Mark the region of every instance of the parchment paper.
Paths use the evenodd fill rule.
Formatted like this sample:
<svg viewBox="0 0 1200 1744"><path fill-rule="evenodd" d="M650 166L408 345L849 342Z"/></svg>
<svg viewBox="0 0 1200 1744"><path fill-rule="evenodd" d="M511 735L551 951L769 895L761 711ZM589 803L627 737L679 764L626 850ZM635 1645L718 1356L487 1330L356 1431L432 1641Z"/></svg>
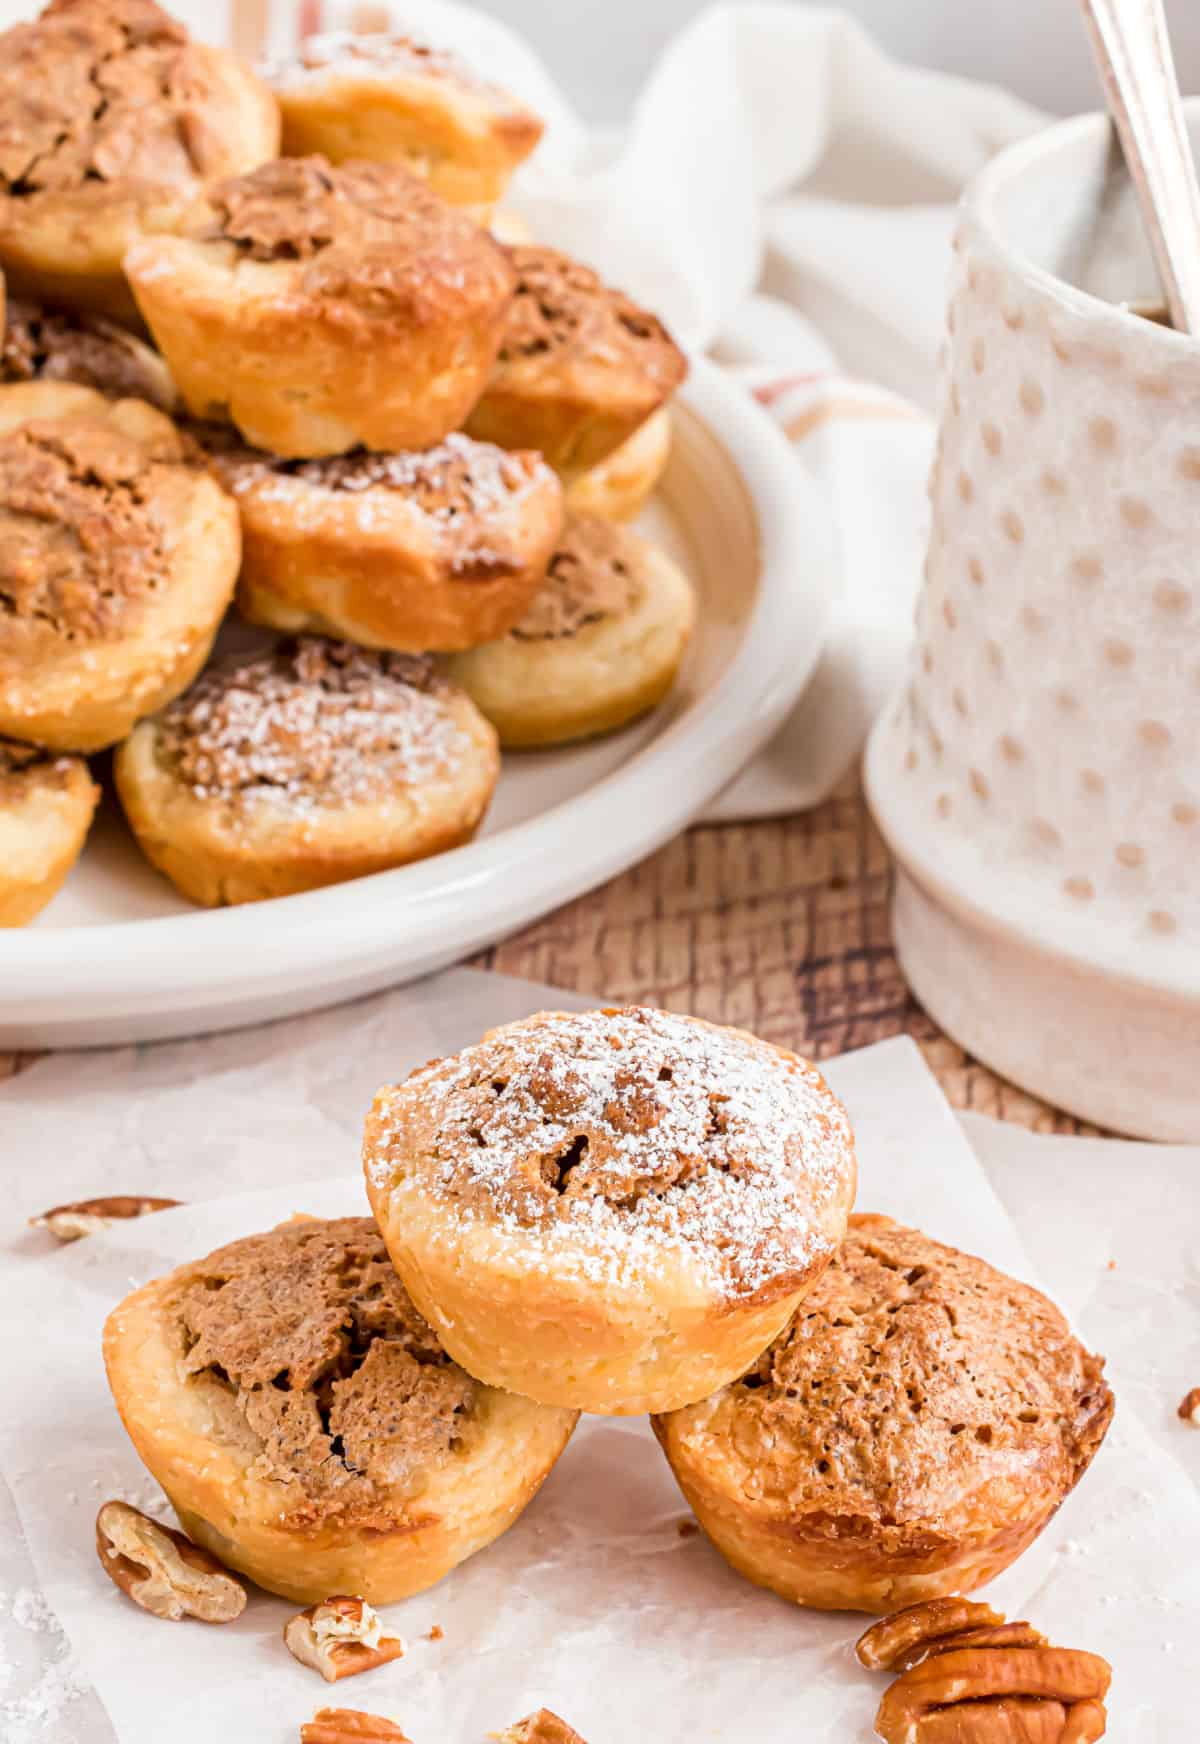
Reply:
<svg viewBox="0 0 1200 1744"><path fill-rule="evenodd" d="M849 1657L860 1620L800 1612L736 1577L702 1539L678 1533L687 1511L644 1422L586 1418L542 1493L509 1534L430 1592L386 1612L387 1626L410 1642L404 1660L332 1690L285 1653L279 1631L292 1606L258 1594L234 1626L167 1625L137 1611L108 1583L93 1555L93 1516L109 1494L157 1506L157 1492L129 1449L106 1390L97 1348L103 1316L126 1290L186 1259L300 1210L326 1215L364 1208L356 1161L359 1120L371 1090L419 1060L469 1042L488 1024L550 1004L582 1003L547 990L462 971L419 987L266 1030L171 1047L46 1061L0 1091L0 1155L10 1187L9 1224L54 1200L106 1189L209 1199L53 1253L37 1235L13 1236L0 1287L10 1405L0 1421L0 1456L31 1558L31 1568L110 1719L75 1701L40 1733L26 1715L0 1732L8 1742L118 1739L121 1744L296 1744L300 1722L330 1699L396 1717L417 1744L473 1744L542 1702L560 1711L590 1743L866 1740L881 1687ZM1161 1451L1126 1406L1091 1472L1039 1545L993 1588L996 1604L1032 1617L1056 1639L1105 1653L1116 1664L1110 1735L1144 1744L1177 1739L1192 1700L1191 1655L1200 1608L1200 1503L1183 1459ZM885 1210L1025 1277L1035 1277L1021 1242L913 1043L899 1039L828 1064L830 1080L849 1105L860 1143L860 1207Z"/></svg>

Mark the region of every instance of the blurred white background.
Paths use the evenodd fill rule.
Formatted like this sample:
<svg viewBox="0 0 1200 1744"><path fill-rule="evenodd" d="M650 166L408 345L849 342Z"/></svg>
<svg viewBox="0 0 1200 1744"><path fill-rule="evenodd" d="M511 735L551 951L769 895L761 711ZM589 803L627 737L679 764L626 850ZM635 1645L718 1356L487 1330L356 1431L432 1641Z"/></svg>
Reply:
<svg viewBox="0 0 1200 1744"><path fill-rule="evenodd" d="M1001 83L1046 109L1064 114L1099 105L1099 96L1076 0L867 0L841 0L844 9L860 19L894 55L933 67ZM622 119L664 42L703 7L706 0L477 0L481 6L529 37L585 118L603 123ZM164 0L199 35L218 41L227 35L235 8L252 30L269 3L275 15L290 6L301 13L307 0ZM1187 91L1200 92L1200 0L1166 0L1182 83ZM38 0L0 0L0 20L7 22L35 11Z"/></svg>
<svg viewBox="0 0 1200 1744"><path fill-rule="evenodd" d="M1100 97L1076 0L867 0L840 0L844 10L860 18L897 57L1003 84L1040 106L1063 114L1098 106ZM621 117L639 87L660 47L682 24L702 9L705 0L481 0L482 6L529 36L588 119L606 122ZM1181 81L1188 92L1200 92L1200 0L1166 0Z"/></svg>

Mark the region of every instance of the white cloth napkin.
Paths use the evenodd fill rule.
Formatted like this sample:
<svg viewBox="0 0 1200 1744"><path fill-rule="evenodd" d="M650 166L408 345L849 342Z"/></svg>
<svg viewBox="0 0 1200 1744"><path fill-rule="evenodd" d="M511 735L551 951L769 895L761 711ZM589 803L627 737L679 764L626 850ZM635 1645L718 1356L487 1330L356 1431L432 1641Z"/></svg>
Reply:
<svg viewBox="0 0 1200 1744"><path fill-rule="evenodd" d="M444 44L533 104L548 121L547 138L514 183L511 200L539 237L580 255L663 314L682 340L750 373L749 378L831 505L841 549L841 584L825 651L808 693L773 745L708 810L711 820L779 814L810 806L826 796L858 753L871 720L902 671L926 538L925 482L933 443L929 416L941 330L952 206L962 187L993 151L1036 127L1041 117L999 90L891 61L858 24L836 9L777 4L717 5L702 13L665 51L623 133L595 135L583 126L532 50L496 19L450 0L393 0L390 7L328 0L304 12L323 29L352 28L367 12ZM295 8L276 8L274 47L284 47L296 30Z"/></svg>
<svg viewBox="0 0 1200 1744"><path fill-rule="evenodd" d="M866 1744L879 1687L849 1660L855 1620L797 1612L736 1578L702 1541L677 1534L685 1509L643 1422L586 1420L540 1497L509 1535L428 1594L388 1610L387 1622L410 1642L407 1658L334 1693L291 1662L278 1641L287 1605L259 1594L231 1627L168 1626L135 1612L105 1581L90 1544L95 1510L110 1493L161 1506L117 1423L99 1366L99 1325L111 1304L140 1280L299 1209L324 1214L364 1207L356 1161L363 1109L377 1084L539 1005L581 1006L578 997L464 970L345 1008L230 1037L45 1060L0 1089L0 1160L9 1189L0 1224L0 1324L11 1409L0 1417L0 1575L0 1663L12 1666L0 1693L0 1737L13 1744L207 1744L213 1738L295 1744L299 1721L326 1700L395 1715L418 1744L472 1744L542 1701L562 1711L593 1744L739 1738L748 1700L763 1744L807 1738ZM860 1206L889 1211L986 1257L1067 1297L1087 1338L1091 1305L1108 1285L1109 1233L1120 1228L1127 1303L1155 1302L1159 1312L1124 1329L1107 1318L1120 1411L1108 1443L1055 1524L989 1594L1001 1608L1030 1615L1056 1639L1102 1651L1116 1663L1111 1734L1149 1744L1178 1744L1192 1699L1191 1649L1200 1601L1200 1498L1186 1469L1195 1433L1175 1424L1176 1446L1155 1447L1140 1418L1162 1404L1148 1378L1144 1335L1152 1333L1168 1378L1184 1373L1194 1318L1170 1282L1189 1242L1187 1200L1175 1208L1167 1272L1158 1273L1148 1205L1139 1223L1118 1157L1149 1147L1109 1146L1109 1160L1086 1162L1087 1233L1076 1243L1074 1155L1055 1157L1056 1190L1024 1164L1029 1139L1002 1127L986 1133L989 1157L1015 1215L1010 1221L912 1042L898 1039L827 1064L830 1080L853 1114L861 1159ZM23 1218L53 1200L102 1191L151 1191L192 1203L60 1253ZM436 1645L423 1638L435 1622L446 1632Z"/></svg>

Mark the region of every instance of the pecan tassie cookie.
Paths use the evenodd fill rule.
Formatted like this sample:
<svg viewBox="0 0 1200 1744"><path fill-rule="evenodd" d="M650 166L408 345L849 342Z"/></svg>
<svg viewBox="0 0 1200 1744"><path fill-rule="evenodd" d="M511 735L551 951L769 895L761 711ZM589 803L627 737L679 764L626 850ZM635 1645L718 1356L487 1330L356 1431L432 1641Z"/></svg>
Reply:
<svg viewBox="0 0 1200 1744"><path fill-rule="evenodd" d="M679 387L687 375L687 361L658 318L603 282L594 271L553 248L521 244L508 250L518 281L494 372L466 425L469 434L510 447L535 448L558 470L570 476L597 465L625 442Z"/></svg>
<svg viewBox="0 0 1200 1744"><path fill-rule="evenodd" d="M463 692L436 673L426 657L382 653L306 637L263 655L216 664L162 714L141 722L113 759L117 788L132 829L146 857L193 901L214 907L292 894L390 868L451 848L470 839L487 809L499 771L495 733Z"/></svg>
<svg viewBox="0 0 1200 1744"><path fill-rule="evenodd" d="M81 851L100 794L82 758L54 755L31 746L0 738L0 927L19 927L34 918L56 894Z"/></svg>
<svg viewBox="0 0 1200 1744"><path fill-rule="evenodd" d="M150 0L54 0L34 21L15 25L0 37L0 262L15 293L88 308L135 323L138 315L122 270L123 254L142 235L172 229L207 180L241 174L275 155L280 137L277 104L267 87L225 50L190 41L185 29Z"/></svg>
<svg viewBox="0 0 1200 1744"><path fill-rule="evenodd" d="M504 190L514 170L535 149L543 130L540 119L503 89L479 77L455 55L407 35L332 33L307 38L291 57L268 64L261 71L278 96L283 120L283 150L288 156L320 152L336 163L356 158L401 164L424 179L441 197L484 218Z"/></svg>
<svg viewBox="0 0 1200 1744"><path fill-rule="evenodd" d="M428 447L459 427L486 384L498 350L516 277L501 245L400 166L363 162L334 166L314 156L280 160L213 187L174 236L149 238L131 249L124 264L139 304L193 417L232 420L248 443L289 458L312 458L361 446L381 451Z"/></svg>
<svg viewBox="0 0 1200 1744"><path fill-rule="evenodd" d="M190 1539L266 1589L307 1605L344 1592L377 1604L394 1602L431 1585L512 1525L566 1447L577 1413L547 1408L480 1384L452 1361L394 1273L380 1236L369 1218L297 1219L219 1249L134 1292L113 1311L104 1330L104 1355L112 1393L135 1449L167 1495Z"/></svg>
<svg viewBox="0 0 1200 1744"><path fill-rule="evenodd" d="M670 690L695 622L695 598L686 576L663 552L631 532L597 517L571 515L541 585L524 615L503 638L455 657L448 669L497 729L502 746L515 748L554 745L616 729L653 708Z"/></svg>
<svg viewBox="0 0 1200 1744"><path fill-rule="evenodd" d="M368 1195L396 1268L446 1347L473 1374L531 1398L608 1414L632 1414L700 1399L741 1371L779 1331L829 1262L844 1229L855 1186L854 1142L844 1110L812 1065L751 1035L668 1013L638 1008L569 1014L549 1012L497 1029L454 1057L431 1063L378 1093L367 1120L363 1157Z"/></svg>
<svg viewBox="0 0 1200 1744"><path fill-rule="evenodd" d="M563 522L562 488L557 476L536 454L507 451L454 433L431 449L389 454L359 452L307 461L289 461L230 442L228 428L192 427L209 451L214 472L239 504L243 530L243 562L238 591L238 607L246 619L278 630L329 633L368 646L413 652L461 650L501 635L519 619L539 586Z"/></svg>
<svg viewBox="0 0 1200 1744"><path fill-rule="evenodd" d="M16 383L33 381L77 383L112 398L138 398L171 415L178 409L178 394L162 357L125 328L103 316L59 309L15 298L8 301L6 324L0 348L0 383Z"/></svg>
<svg viewBox="0 0 1200 1744"><path fill-rule="evenodd" d="M124 737L139 717L162 706L187 686L205 660L232 593L241 551L237 507L201 465L191 463L189 447L169 419L140 399L111 400L88 388L64 382L36 381L0 388L0 605L0 733L60 750L97 750Z"/></svg>
<svg viewBox="0 0 1200 1744"><path fill-rule="evenodd" d="M884 1611L976 1587L1000 1573L1035 1539L1079 1480L1104 1439L1114 1408L1101 1361L1076 1341L1060 1311L1040 1293L978 1260L879 1215L855 1216L838 1255L783 1332L741 1378L699 1404L655 1418L654 1428L681 1488L713 1543L741 1574L797 1603L824 1609Z"/></svg>

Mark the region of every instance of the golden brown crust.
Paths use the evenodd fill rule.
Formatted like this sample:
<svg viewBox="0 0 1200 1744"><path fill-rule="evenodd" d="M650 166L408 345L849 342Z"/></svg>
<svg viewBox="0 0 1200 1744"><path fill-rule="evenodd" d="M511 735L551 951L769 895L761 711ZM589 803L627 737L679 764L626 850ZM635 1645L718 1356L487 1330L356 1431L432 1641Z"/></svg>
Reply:
<svg viewBox="0 0 1200 1744"><path fill-rule="evenodd" d="M594 271L553 248L523 244L508 251L517 275L517 285L493 376L465 426L471 434L509 446L538 448L559 471L572 475L597 465L629 438L678 388L687 374L686 360L660 321L621 292L607 287Z"/></svg>
<svg viewBox="0 0 1200 1744"><path fill-rule="evenodd" d="M1098 1359L1086 1353L1047 1298L974 1259L881 1217L855 1217L838 1256L785 1331L740 1381L694 1409L658 1418L654 1426L683 1489L710 1536L742 1572L801 1603L875 1610L979 1585L1013 1560L1041 1530L1087 1467L1106 1431L1114 1405Z"/></svg>
<svg viewBox="0 0 1200 1744"><path fill-rule="evenodd" d="M119 793L142 850L187 896L204 904L233 903L302 891L406 863L469 839L487 807L499 769L494 735L464 694L436 674L429 660L304 638L257 658L209 668L196 685L156 719L144 722L119 751L113 766Z"/></svg>
<svg viewBox="0 0 1200 1744"><path fill-rule="evenodd" d="M502 248L399 166L352 162L335 167L315 156L267 164L249 175L218 184L196 209L182 236L148 239L130 251L125 263L133 290L194 416L233 420L249 443L288 457L318 457L361 445L383 451L428 447L457 427L484 387L500 341L515 276Z"/></svg>
<svg viewBox="0 0 1200 1744"><path fill-rule="evenodd" d="M242 514L244 555L238 597L243 616L274 629L325 631L366 645L413 652L458 650L501 635L522 615L539 584L562 523L562 490L555 474L533 453L513 453L454 434L432 449L400 454L353 454L292 463L256 450L215 446L213 468L237 501Z"/></svg>
<svg viewBox="0 0 1200 1744"><path fill-rule="evenodd" d="M500 197L514 168L535 148L543 132L540 119L501 88L479 78L455 56L407 35L337 33L308 38L291 58L269 64L263 72L279 98L283 119L283 151L290 156L321 151L335 163L357 158L403 164L428 182L442 198L481 210Z"/></svg>
<svg viewBox="0 0 1200 1744"><path fill-rule="evenodd" d="M597 515L620 522L630 521L639 514L660 482L670 459L672 436L672 419L669 405L664 405L636 429L632 435L597 465L573 476L568 484L567 505L571 513Z"/></svg>
<svg viewBox="0 0 1200 1744"><path fill-rule="evenodd" d="M183 442L169 420L139 400L110 400L84 387L55 382L32 382L0 388L0 658L0 731L62 749L94 750L123 736L142 712L159 706L187 684L205 657L232 591L240 545L235 507L212 480L185 461Z"/></svg>
<svg viewBox="0 0 1200 1744"><path fill-rule="evenodd" d="M820 1274L840 1236L855 1182L852 1137L843 1111L812 1066L753 1037L661 1012L634 1008L575 1014L545 1013L495 1031L451 1060L432 1063L377 1096L367 1124L363 1158L369 1195L396 1266L446 1344L472 1372L535 1397L611 1412L642 1410L645 1397L703 1395L736 1368L736 1349L761 1347L761 1327L783 1324L786 1310Z"/></svg>
<svg viewBox="0 0 1200 1744"><path fill-rule="evenodd" d="M453 1364L408 1297L369 1218L303 1219L233 1243L134 1294L114 1311L105 1330L105 1359L116 1402L138 1451L165 1488L193 1539L272 1590L312 1602L348 1589L377 1604L420 1590L506 1527L535 1492L569 1436L575 1416L500 1397Z"/></svg>
<svg viewBox="0 0 1200 1744"><path fill-rule="evenodd" d="M598 517L570 515L545 577L525 614L504 638L459 656L448 668L497 728L503 746L516 748L558 744L623 726L661 701L673 683L695 621L695 601L688 579L663 553L624 528Z"/></svg>
<svg viewBox="0 0 1200 1744"><path fill-rule="evenodd" d="M0 256L16 288L35 295L55 296L125 318L134 313L120 270L121 254L143 230L169 228L206 179L240 173L274 154L280 125L274 99L251 73L222 51L190 42L185 30L150 0L53 0L36 20L13 27L0 38Z"/></svg>
<svg viewBox="0 0 1200 1744"><path fill-rule="evenodd" d="M54 897L81 852L100 794L81 758L54 755L35 747L0 738L0 927L20 926L33 919Z"/></svg>
<svg viewBox="0 0 1200 1744"><path fill-rule="evenodd" d="M89 387L111 398L140 398L170 414L176 409L178 396L162 358L126 329L104 317L83 312L52 309L23 299L9 300L0 359L0 381L7 383L35 381L66 381Z"/></svg>

